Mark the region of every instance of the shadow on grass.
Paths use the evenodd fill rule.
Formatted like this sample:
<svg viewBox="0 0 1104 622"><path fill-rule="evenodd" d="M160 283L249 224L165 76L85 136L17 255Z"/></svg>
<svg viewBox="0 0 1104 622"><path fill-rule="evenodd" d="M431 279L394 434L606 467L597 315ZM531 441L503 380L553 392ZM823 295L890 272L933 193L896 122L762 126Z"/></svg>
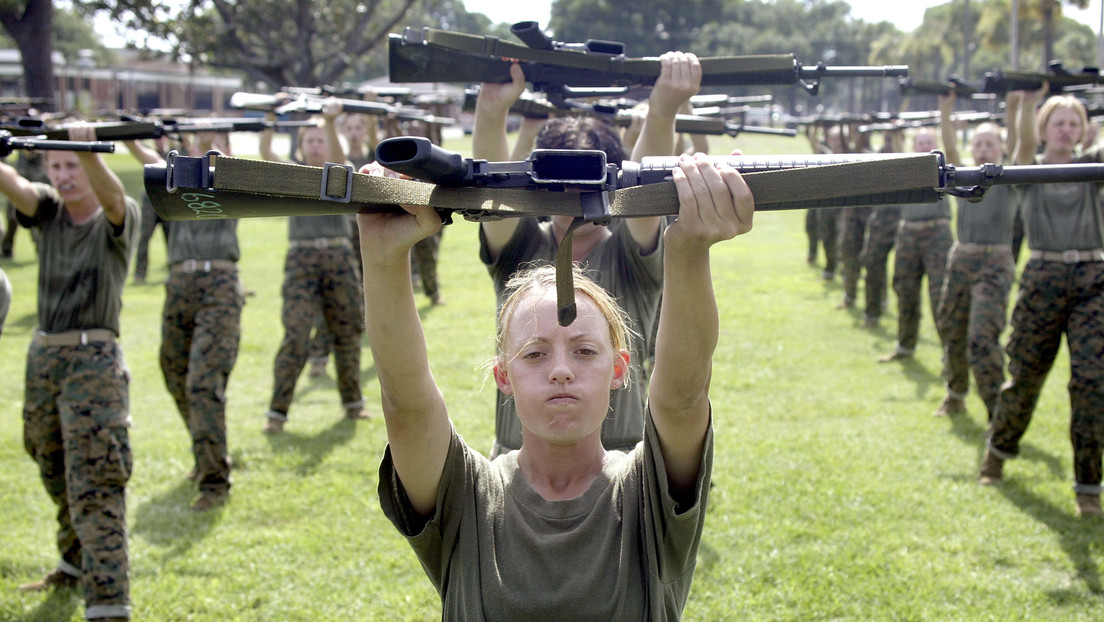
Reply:
<svg viewBox="0 0 1104 622"><path fill-rule="evenodd" d="M224 508L219 508L201 513L191 512L190 505L197 493L196 486L192 481L184 480L145 501L138 506L134 518L130 523L132 534L143 538L156 545L165 549L162 555L162 561L180 556L188 551L192 545L207 535L218 521Z"/></svg>
<svg viewBox="0 0 1104 622"><path fill-rule="evenodd" d="M1057 537L1059 544L1074 566L1077 576L1091 593L1099 597L1104 597L1104 592L1099 565L1092 552L1104 548L1104 520L1100 517L1079 518L1068 509L1057 507L1036 495L1016 481L1007 479L997 489L1022 511L1050 529ZM1060 604L1078 600L1078 594L1072 590L1053 590L1047 593L1053 602ZM1069 508L1073 506L1071 497Z"/></svg>
<svg viewBox="0 0 1104 622"><path fill-rule="evenodd" d="M295 452L303 456L303 460L296 469L296 473L301 476L309 475L317 468L334 449L349 442L355 436L358 420L342 417L327 429L314 436L309 436L286 431L282 434L266 437L273 451L278 453Z"/></svg>
<svg viewBox="0 0 1104 622"><path fill-rule="evenodd" d="M74 589L60 589L52 590L46 595L45 600L38 605L35 609L27 613L26 617L18 618L26 622L54 622L72 619L73 615L83 603L82 591L79 587Z"/></svg>
<svg viewBox="0 0 1104 622"><path fill-rule="evenodd" d="M950 417L952 433L966 444L974 446L977 450L977 464L980 465L985 446L988 424L982 425L967 414ZM1042 463L1053 477L1060 479L1066 478L1060 458L1043 451L1033 445L1021 443L1021 451L1017 461L1028 461Z"/></svg>

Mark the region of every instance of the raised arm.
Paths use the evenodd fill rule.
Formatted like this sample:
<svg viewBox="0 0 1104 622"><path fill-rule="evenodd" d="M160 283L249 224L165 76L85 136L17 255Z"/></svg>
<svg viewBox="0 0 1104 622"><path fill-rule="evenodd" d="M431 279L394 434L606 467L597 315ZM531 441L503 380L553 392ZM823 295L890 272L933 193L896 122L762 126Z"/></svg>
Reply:
<svg viewBox="0 0 1104 622"><path fill-rule="evenodd" d="M534 148L537 137L547 121L546 119L532 118L523 118L509 159L513 161L519 161L527 159Z"/></svg>
<svg viewBox="0 0 1104 622"><path fill-rule="evenodd" d="M1014 153L1015 163L1020 165L1033 164L1035 160L1035 154L1038 144L1038 139L1035 128L1035 110L1037 102L1049 89L1049 85L1044 83L1043 87L1037 91L1024 91L1020 105L1018 117L1015 121L1018 127L1018 143ZM1013 123L1013 119L1008 119L1009 126Z"/></svg>
<svg viewBox="0 0 1104 622"><path fill-rule="evenodd" d="M105 218L114 225L121 226L125 221L127 196L123 184L116 174L108 167L97 152L77 152L78 159L89 181L93 192L104 211ZM95 130L92 126L83 123L74 125L69 128L69 139L75 141L97 141Z"/></svg>
<svg viewBox="0 0 1104 622"><path fill-rule="evenodd" d="M266 120L269 124L259 135L259 153L262 159L267 161L278 162L282 160L275 152L272 147L275 130L276 115L273 113L266 113Z"/></svg>
<svg viewBox="0 0 1104 622"><path fill-rule="evenodd" d="M327 162L342 164L346 162L346 154L339 138L336 120L339 115L343 112L343 106L338 99L331 97L324 102L322 110L322 116L324 121L323 126L325 131L327 144Z"/></svg>
<svg viewBox="0 0 1104 622"><path fill-rule="evenodd" d="M135 140L127 140L123 142L133 157L143 164L159 164L165 162L159 153L142 142Z"/></svg>
<svg viewBox="0 0 1104 622"><path fill-rule="evenodd" d="M482 83L477 100L472 137L472 152L474 158L490 161L505 161L511 156L507 138L506 123L509 110L521 95L525 88L525 76L520 66L515 62L510 68L512 83ZM487 247L492 257L496 257L512 236L518 225L518 219L508 218L497 221L481 221L480 230L486 241Z"/></svg>
<svg viewBox="0 0 1104 622"><path fill-rule="evenodd" d="M10 199L16 210L27 216L34 216L37 211L38 203L38 196L33 187L32 182L20 175L16 169L4 162L0 162L0 191Z"/></svg>
<svg viewBox="0 0 1104 622"><path fill-rule="evenodd" d="M668 52L661 55L661 72L649 96L647 111L640 135L633 148L631 159L637 161L646 156L669 156L674 154L676 117L681 106L700 90L702 71L700 63L695 55L679 52ZM626 221L628 231L644 254L649 254L657 248L662 225L666 221L661 217L649 218L633 218Z"/></svg>
<svg viewBox="0 0 1104 622"><path fill-rule="evenodd" d="M692 491L697 477L710 415L708 392L712 368L712 357L718 341L719 322L710 269L710 246L751 230L754 204L751 192L737 171L727 167L718 170L703 156L682 156L679 168L672 172L680 203L678 219L665 232L663 306L657 334L655 363L650 381L649 405L659 438L672 491L677 496Z"/></svg>
<svg viewBox="0 0 1104 622"><path fill-rule="evenodd" d="M1004 156L1006 160L1014 156L1017 148L1019 131L1018 121L1019 115L1019 111L1022 107L1023 95L1023 91L1010 91L1006 94L1005 105L1005 118L1006 138L1004 146Z"/></svg>
<svg viewBox="0 0 1104 622"><path fill-rule="evenodd" d="M956 131L952 117L952 112L956 98L955 94L952 92L948 95L939 95L940 117L940 127L944 153L946 158L947 162L954 164L963 164L958 146Z"/></svg>
<svg viewBox="0 0 1104 622"><path fill-rule="evenodd" d="M408 214L359 214L358 218L364 270L365 326L379 381L388 441L395 468L413 508L425 516L434 511L441 476L450 441L450 425L444 400L430 370L424 335L412 290L409 251L415 243L437 232L442 223L434 209L425 207L411 207Z"/></svg>

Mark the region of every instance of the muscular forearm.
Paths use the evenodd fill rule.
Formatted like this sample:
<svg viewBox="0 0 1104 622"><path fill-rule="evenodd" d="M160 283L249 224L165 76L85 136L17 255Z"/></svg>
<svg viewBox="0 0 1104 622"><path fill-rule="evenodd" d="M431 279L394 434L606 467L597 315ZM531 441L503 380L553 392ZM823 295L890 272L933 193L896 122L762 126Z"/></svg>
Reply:
<svg viewBox="0 0 1104 622"><path fill-rule="evenodd" d="M78 152L78 156L93 191L102 208L108 221L117 226L122 225L125 221L126 192L122 183L116 174L106 166L99 154L93 153Z"/></svg>

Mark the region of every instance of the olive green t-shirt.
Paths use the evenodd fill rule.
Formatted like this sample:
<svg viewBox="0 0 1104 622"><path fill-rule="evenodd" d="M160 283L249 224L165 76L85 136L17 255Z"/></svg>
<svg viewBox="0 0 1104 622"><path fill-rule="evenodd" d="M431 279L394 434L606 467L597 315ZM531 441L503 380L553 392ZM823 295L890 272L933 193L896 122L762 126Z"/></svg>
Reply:
<svg viewBox="0 0 1104 622"><path fill-rule="evenodd" d="M940 196L939 200L933 203L921 203L901 205L901 216L903 220L912 222L945 218L950 218L950 205L944 196Z"/></svg>
<svg viewBox="0 0 1104 622"><path fill-rule="evenodd" d="M347 215L341 214L333 215L291 216L288 219L289 240L311 240L319 238L348 238L352 232L350 221Z"/></svg>
<svg viewBox="0 0 1104 622"><path fill-rule="evenodd" d="M966 243L992 245L1012 243L1014 224L1018 208L1019 197L1008 185L997 185L988 189L980 201L975 203L957 196L956 237L960 243Z"/></svg>
<svg viewBox="0 0 1104 622"><path fill-rule="evenodd" d="M182 221L174 222L169 229L168 247L169 261L174 264L188 259L207 260L228 260L236 262L240 259L240 251L236 231L238 224L237 219L207 219L203 220Z"/></svg>
<svg viewBox="0 0 1104 622"><path fill-rule="evenodd" d="M57 190L48 184L35 183L34 187L39 197L37 211L31 218L19 212L20 224L39 229L38 252L39 267L38 286L38 329L49 333L105 327L118 335L123 289L128 271L128 262L140 234L140 210L136 201L128 196L125 203L126 216L122 227L117 227L108 221L102 210L87 222L79 226L73 223Z"/></svg>
<svg viewBox="0 0 1104 622"><path fill-rule="evenodd" d="M1022 205L1024 226L1030 249L1047 251L1088 250L1104 248L1104 220L1102 216L1099 195L1101 184L1081 182L1034 184L1018 187L1024 196ZM1074 159L1074 162L1102 162L1102 150L1094 149Z"/></svg>
<svg viewBox="0 0 1104 622"><path fill-rule="evenodd" d="M712 427L706 437L693 500L687 507L679 507L669 493L666 471L655 428L649 413L644 438L630 453L614 452L590 488L576 500L547 501L531 488L519 468L516 451L490 461L469 447L454 430L440 484L435 512L427 521L412 509L393 466L389 447L380 466L378 492L384 513L407 539L441 598L443 620L564 621L667 621L679 619L688 597L706 512L713 453Z"/></svg>

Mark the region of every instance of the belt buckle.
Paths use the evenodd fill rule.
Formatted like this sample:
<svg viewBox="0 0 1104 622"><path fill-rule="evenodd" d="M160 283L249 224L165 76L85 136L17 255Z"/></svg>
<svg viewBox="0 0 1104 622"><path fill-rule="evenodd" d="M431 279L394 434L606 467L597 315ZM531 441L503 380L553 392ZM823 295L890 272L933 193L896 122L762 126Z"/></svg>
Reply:
<svg viewBox="0 0 1104 622"><path fill-rule="evenodd" d="M329 248L329 238L316 238L314 241L314 247L319 250L324 250Z"/></svg>
<svg viewBox="0 0 1104 622"><path fill-rule="evenodd" d="M1069 250L1064 250L1062 253L1062 258L1064 263L1069 264L1079 263L1080 252L1074 248Z"/></svg>
<svg viewBox="0 0 1104 622"><path fill-rule="evenodd" d="M184 273L193 273L197 271L198 267L198 261L195 259L186 259L181 262L181 268Z"/></svg>

